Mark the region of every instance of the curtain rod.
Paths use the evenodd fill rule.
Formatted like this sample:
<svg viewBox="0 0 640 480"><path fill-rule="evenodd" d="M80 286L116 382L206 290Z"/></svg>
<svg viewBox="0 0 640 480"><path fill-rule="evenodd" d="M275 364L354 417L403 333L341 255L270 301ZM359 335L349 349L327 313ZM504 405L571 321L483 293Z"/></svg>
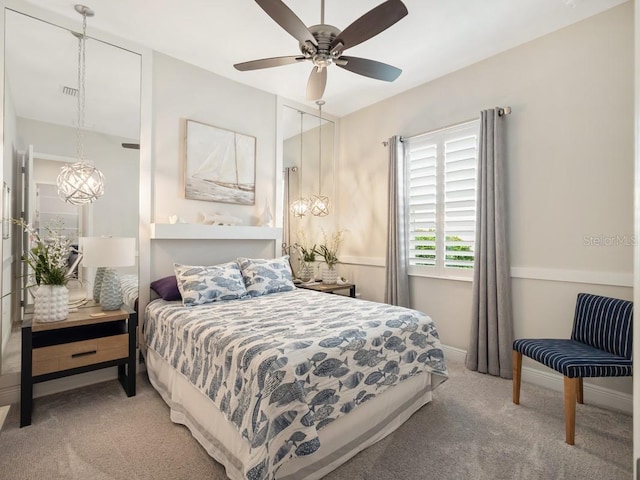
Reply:
<svg viewBox="0 0 640 480"><path fill-rule="evenodd" d="M509 115L513 112L510 106L506 107L497 107L498 116L503 117L501 116ZM427 133L431 133L460 125L474 121L476 120L474 118L473 120L469 120L454 124L448 126L442 127L438 129ZM389 143L388 141L381 141L383 146L387 147ZM400 141L403 142L404 138L400 136Z"/></svg>

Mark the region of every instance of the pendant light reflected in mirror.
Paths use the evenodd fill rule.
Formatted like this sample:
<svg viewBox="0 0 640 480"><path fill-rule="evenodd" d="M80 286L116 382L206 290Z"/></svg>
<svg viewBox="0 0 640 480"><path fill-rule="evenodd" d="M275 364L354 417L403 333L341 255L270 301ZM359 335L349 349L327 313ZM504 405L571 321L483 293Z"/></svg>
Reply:
<svg viewBox="0 0 640 480"><path fill-rule="evenodd" d="M329 197L322 195L322 133L322 107L326 102L323 100L317 100L316 103L319 109L319 142L318 175L318 194L312 197L310 209L312 215L322 217L329 215Z"/></svg>
<svg viewBox="0 0 640 480"><path fill-rule="evenodd" d="M290 210L294 217L301 218L305 216L310 211L310 203L308 199L302 197L302 182L303 178L302 175L303 153L303 119L304 113L300 111L300 159L300 163L298 183L298 200L294 201L290 206Z"/></svg>
<svg viewBox="0 0 640 480"><path fill-rule="evenodd" d="M66 202L75 205L85 205L93 202L104 194L104 175L93 165L84 160L83 132L84 124L86 52L86 17L93 17L94 13L90 8L83 5L75 5L75 10L83 17L82 30L82 35L75 35L79 37L78 58L78 82L77 105L78 120L77 125L77 152L78 162L62 167L57 179L58 196Z"/></svg>

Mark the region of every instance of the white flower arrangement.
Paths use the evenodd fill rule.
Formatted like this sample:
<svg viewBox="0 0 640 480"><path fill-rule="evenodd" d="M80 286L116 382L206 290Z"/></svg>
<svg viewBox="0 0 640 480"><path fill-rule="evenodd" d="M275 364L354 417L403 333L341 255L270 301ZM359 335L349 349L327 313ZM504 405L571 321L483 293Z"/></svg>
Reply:
<svg viewBox="0 0 640 480"><path fill-rule="evenodd" d="M22 259L32 268L35 285L66 285L80 260L80 255L71 267L68 263L70 254L73 250L69 239L58 232L63 228L61 220L55 227L46 226L47 237L43 238L37 230L22 220L13 220L19 225L30 235L31 243L36 245L24 254Z"/></svg>

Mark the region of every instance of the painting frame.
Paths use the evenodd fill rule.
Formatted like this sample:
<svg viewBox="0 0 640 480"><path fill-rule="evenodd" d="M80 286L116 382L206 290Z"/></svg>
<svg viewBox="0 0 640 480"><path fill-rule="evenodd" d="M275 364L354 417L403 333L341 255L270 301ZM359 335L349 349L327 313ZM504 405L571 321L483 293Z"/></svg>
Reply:
<svg viewBox="0 0 640 480"><path fill-rule="evenodd" d="M257 150L257 140L255 136L233 131L186 118L184 124L184 146L183 177L185 199L244 205L255 205L256 154Z"/></svg>

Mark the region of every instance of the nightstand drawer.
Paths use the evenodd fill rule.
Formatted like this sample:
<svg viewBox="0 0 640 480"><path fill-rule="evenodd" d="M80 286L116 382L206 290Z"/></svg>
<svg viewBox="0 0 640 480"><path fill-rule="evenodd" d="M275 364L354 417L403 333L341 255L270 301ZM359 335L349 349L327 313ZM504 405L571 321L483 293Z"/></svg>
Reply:
<svg viewBox="0 0 640 480"><path fill-rule="evenodd" d="M128 348L129 334L111 336L33 349L32 358L32 375L36 376L99 363L111 360L115 360L127 357L129 353Z"/></svg>

